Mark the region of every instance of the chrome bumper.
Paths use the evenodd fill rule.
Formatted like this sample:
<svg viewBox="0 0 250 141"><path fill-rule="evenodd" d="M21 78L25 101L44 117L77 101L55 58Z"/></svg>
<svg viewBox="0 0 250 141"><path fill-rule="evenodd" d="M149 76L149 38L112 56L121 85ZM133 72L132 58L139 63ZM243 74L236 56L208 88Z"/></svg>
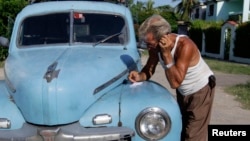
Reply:
<svg viewBox="0 0 250 141"><path fill-rule="evenodd" d="M89 128L85 128L78 123L73 123L75 124L61 126L53 127L36 126L34 125L28 124L24 124L24 125L21 129L15 130L0 130L0 141L132 141L132 137L134 136L134 131L128 128L124 127L103 127Z"/></svg>

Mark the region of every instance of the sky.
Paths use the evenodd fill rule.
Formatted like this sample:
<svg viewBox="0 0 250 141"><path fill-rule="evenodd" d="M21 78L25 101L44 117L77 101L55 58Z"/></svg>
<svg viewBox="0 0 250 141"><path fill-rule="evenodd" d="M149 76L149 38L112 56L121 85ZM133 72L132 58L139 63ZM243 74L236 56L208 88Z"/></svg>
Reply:
<svg viewBox="0 0 250 141"><path fill-rule="evenodd" d="M176 0L178 1L174 2L171 0L153 0L154 2L154 7L156 7L164 5L171 5L169 6L174 7L180 2L182 1L180 0ZM149 0L134 0L134 2L138 1L142 2L146 2Z"/></svg>

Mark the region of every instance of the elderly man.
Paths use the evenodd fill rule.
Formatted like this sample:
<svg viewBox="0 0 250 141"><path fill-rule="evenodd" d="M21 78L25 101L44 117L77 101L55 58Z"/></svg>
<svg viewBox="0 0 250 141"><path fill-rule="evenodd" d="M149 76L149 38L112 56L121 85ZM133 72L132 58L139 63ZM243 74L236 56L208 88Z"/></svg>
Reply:
<svg viewBox="0 0 250 141"><path fill-rule="evenodd" d="M180 107L182 115L183 127L181 139L183 141L207 141L207 127L209 123L211 115L211 109L213 101L214 96L215 78L211 70L202 58L200 53L197 47L193 41L185 35L180 35L171 33L171 26L164 18L159 15L153 15L142 23L139 29L139 39L143 41L146 45L149 53L149 57L146 64L140 72L135 71L131 71L129 75L129 80L132 82L136 82L148 80L153 75L155 71L156 65L160 62L165 72L166 77L172 88L176 89L177 97L177 101Z"/></svg>

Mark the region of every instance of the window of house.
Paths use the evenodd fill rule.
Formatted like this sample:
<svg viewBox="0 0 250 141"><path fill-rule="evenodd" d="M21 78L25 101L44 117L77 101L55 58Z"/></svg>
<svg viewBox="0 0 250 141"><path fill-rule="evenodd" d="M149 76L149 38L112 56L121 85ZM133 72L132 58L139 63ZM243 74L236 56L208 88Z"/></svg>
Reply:
<svg viewBox="0 0 250 141"><path fill-rule="evenodd" d="M195 17L196 19L199 18L199 8L196 8L195 13Z"/></svg>
<svg viewBox="0 0 250 141"><path fill-rule="evenodd" d="M208 16L213 16L214 14L214 5L210 5L209 7Z"/></svg>

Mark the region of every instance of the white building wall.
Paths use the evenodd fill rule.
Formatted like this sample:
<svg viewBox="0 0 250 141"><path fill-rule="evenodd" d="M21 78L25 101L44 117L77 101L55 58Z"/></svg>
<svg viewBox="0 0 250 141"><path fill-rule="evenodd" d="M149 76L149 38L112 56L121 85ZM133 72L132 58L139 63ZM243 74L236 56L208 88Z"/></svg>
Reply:
<svg viewBox="0 0 250 141"><path fill-rule="evenodd" d="M216 20L215 18L216 21L221 21L221 20L225 21L226 19L226 15L225 10L223 11L222 9L224 8L222 8L224 4L224 1L220 1L222 2L217 2L216 7L216 14L215 12L216 16Z"/></svg>
<svg viewBox="0 0 250 141"><path fill-rule="evenodd" d="M206 20L208 21L212 21L217 19L215 19L216 15L215 13L216 7L216 5L212 3L211 3L207 5L206 12ZM210 11L210 6L213 5L214 5L214 13L211 17L211 15L209 15Z"/></svg>
<svg viewBox="0 0 250 141"><path fill-rule="evenodd" d="M250 0L244 0L243 5L243 11L242 22L245 22L250 20L250 16L249 18L250 12Z"/></svg>
<svg viewBox="0 0 250 141"><path fill-rule="evenodd" d="M249 9L249 2L250 0L226 0L228 1L223 1L211 2L207 4L207 8L206 11L207 15L206 16L206 20L211 21L226 21L229 17L230 14L245 14L241 17L245 20L242 21L248 21ZM213 16L209 16L209 12L211 4L212 5L214 5L214 12ZM244 4L244 8L243 6ZM244 13L243 11L244 9Z"/></svg>

